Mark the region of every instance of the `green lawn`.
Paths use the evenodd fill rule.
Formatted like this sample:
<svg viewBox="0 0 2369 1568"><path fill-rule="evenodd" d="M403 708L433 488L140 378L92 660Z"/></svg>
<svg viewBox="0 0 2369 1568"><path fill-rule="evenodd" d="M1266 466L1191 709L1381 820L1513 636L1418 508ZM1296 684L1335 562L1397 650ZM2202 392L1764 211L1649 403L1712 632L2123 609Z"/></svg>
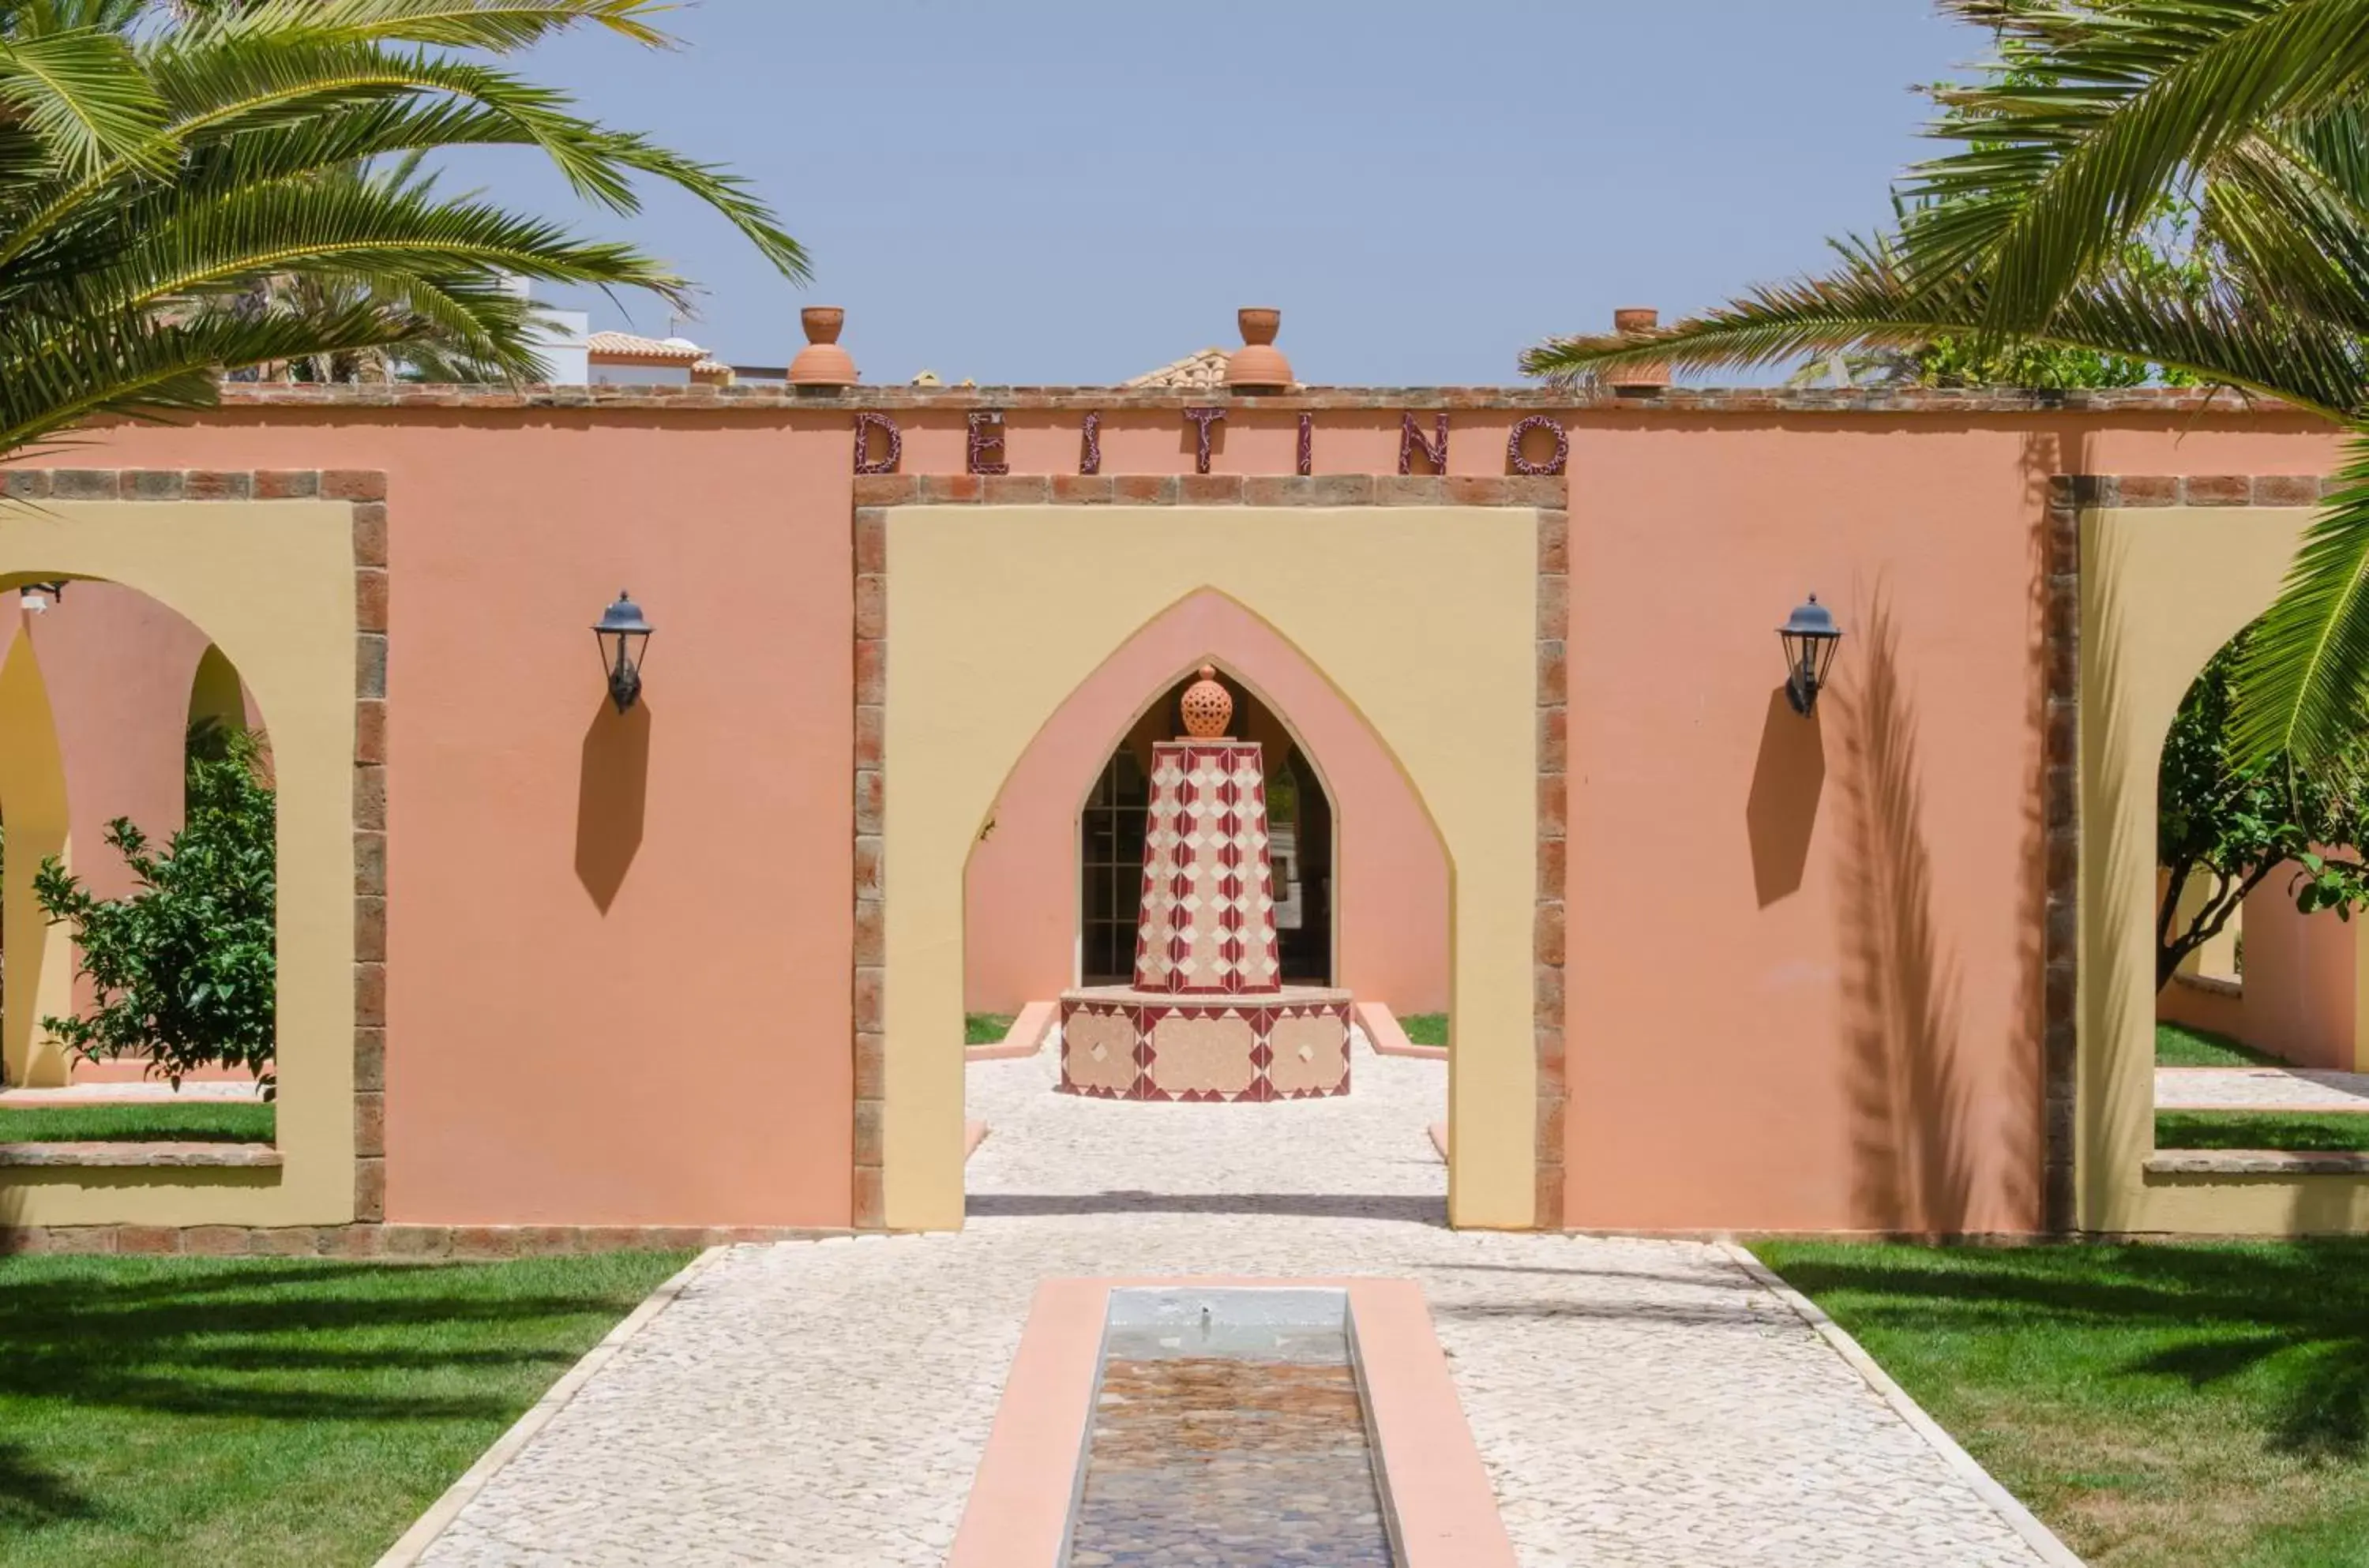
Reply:
<svg viewBox="0 0 2369 1568"><path fill-rule="evenodd" d="M979 1013L966 1013L966 1045L997 1044L1002 1040L1013 1023L1016 1015Z"/></svg>
<svg viewBox="0 0 2369 1568"><path fill-rule="evenodd" d="M2267 1150L2298 1151L2369 1150L2369 1113L2209 1112L2158 1110L2156 1118L2156 1143L2161 1149L2221 1150Z"/></svg>
<svg viewBox="0 0 2369 1568"><path fill-rule="evenodd" d="M2097 1568L2359 1568L2369 1562L2369 1243L2336 1242L1978 1249L1806 1242L1761 1242L1754 1250L1849 1331L1968 1450Z"/></svg>
<svg viewBox="0 0 2369 1568"><path fill-rule="evenodd" d="M17 1568L145 1568L161 1563L327 1566L371 1563L507 1425L689 1254L675 1252L418 1266L325 1261L24 1257L0 1260L0 1561Z"/></svg>
<svg viewBox="0 0 2369 1568"><path fill-rule="evenodd" d="M1411 1044L1431 1047L1446 1047L1448 1044L1448 1015L1443 1013L1413 1014L1402 1017L1398 1021Z"/></svg>
<svg viewBox="0 0 2369 1568"><path fill-rule="evenodd" d="M2218 1034L2177 1024L2158 1022L2156 1027L2157 1065L2169 1067L2214 1067L2286 1066L2283 1061Z"/></svg>
<svg viewBox="0 0 2369 1568"><path fill-rule="evenodd" d="M264 1104L191 1101L162 1104L112 1104L0 1109L0 1142L89 1140L186 1141L273 1141L275 1135L275 1106Z"/></svg>

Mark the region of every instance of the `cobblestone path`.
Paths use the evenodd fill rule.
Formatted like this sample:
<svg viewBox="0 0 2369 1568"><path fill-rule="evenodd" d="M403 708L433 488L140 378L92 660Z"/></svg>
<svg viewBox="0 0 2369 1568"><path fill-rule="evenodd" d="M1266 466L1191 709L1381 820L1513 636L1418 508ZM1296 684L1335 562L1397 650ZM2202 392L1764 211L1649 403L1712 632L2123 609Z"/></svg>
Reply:
<svg viewBox="0 0 2369 1568"><path fill-rule="evenodd" d="M993 1128L969 1167L970 1222L960 1235L829 1241L734 1248L635 1339L462 1512L424 1559L436 1565L796 1563L835 1568L938 1565L950 1545L1036 1283L1045 1276L1118 1274L1384 1275L1420 1278L1525 1567L2030 1568L2044 1560L1822 1340L1714 1246L1455 1231L1444 1229L1445 1177L1424 1128L1444 1114L1444 1066L1359 1052L1353 1094L1330 1101L1235 1106L1116 1104L1054 1094L1051 1056L970 1067L970 1112Z"/></svg>

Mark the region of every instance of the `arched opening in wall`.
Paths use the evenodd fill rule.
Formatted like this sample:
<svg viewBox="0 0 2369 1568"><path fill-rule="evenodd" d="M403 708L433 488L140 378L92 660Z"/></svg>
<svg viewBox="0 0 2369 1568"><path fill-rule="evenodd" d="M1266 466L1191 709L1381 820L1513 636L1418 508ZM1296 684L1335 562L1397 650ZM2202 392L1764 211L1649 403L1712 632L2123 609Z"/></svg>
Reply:
<svg viewBox="0 0 2369 1568"><path fill-rule="evenodd" d="M2158 1148L2369 1151L2369 920L2352 918L2369 904L2369 790L2359 769L2321 772L2294 768L2283 756L2249 765L2235 748L2232 687L2251 626L2210 658L2188 690L2166 735L2157 775L2157 872L2151 942L2157 988L2156 1138ZM2262 1069L2313 1072L2266 1080Z"/></svg>
<svg viewBox="0 0 2369 1568"><path fill-rule="evenodd" d="M1395 758L1367 720L1296 647L1230 598L1206 590L1171 606L1114 651L1043 722L1003 783L966 862L967 1122L973 1143L965 1179L972 1215L1060 1211L1129 1193L1127 1206L1156 1210L1165 1202L1331 1212L1349 1199L1418 1219L1446 1219L1448 1051L1410 1047L1391 1007L1444 1009L1451 957L1445 843ZM1188 737L1184 700L1206 667L1229 712L1215 733Z"/></svg>
<svg viewBox="0 0 2369 1568"><path fill-rule="evenodd" d="M1125 985L1134 977L1143 886L1146 818L1155 744L1184 733L1179 705L1195 678L1187 675L1150 705L1111 752L1079 814L1078 979L1083 986ZM1268 841L1276 896L1275 921L1284 979L1328 987L1333 980L1333 870L1335 859L1333 813L1322 774L1279 715L1236 679L1220 672L1217 677L1234 703L1228 736L1259 742L1264 759Z"/></svg>
<svg viewBox="0 0 2369 1568"><path fill-rule="evenodd" d="M218 647L208 645L191 679L188 713L189 723L192 729L211 726L260 727L236 670Z"/></svg>
<svg viewBox="0 0 2369 1568"><path fill-rule="evenodd" d="M1339 984L1444 1047L1448 997L1448 859L1436 831L1403 773L1361 717L1312 666L1265 623L1222 594L1206 591L1179 601L1137 632L1070 694L1027 745L979 827L964 871L964 1001L969 1041L981 1047L1002 1040L1013 1019L1073 986L1129 972L1142 864L1141 832L1150 740L1174 733L1174 695L1201 662L1210 662L1269 745L1270 787L1298 795L1274 803L1277 820L1297 818L1283 891L1298 881L1301 897L1278 933L1290 979Z"/></svg>
<svg viewBox="0 0 2369 1568"><path fill-rule="evenodd" d="M276 1022L277 814L269 750L260 715L226 657L176 611L125 586L92 579L29 584L21 576L0 580L0 1071L17 1096L6 1137L11 1140L271 1141L276 1123L269 1099Z"/></svg>

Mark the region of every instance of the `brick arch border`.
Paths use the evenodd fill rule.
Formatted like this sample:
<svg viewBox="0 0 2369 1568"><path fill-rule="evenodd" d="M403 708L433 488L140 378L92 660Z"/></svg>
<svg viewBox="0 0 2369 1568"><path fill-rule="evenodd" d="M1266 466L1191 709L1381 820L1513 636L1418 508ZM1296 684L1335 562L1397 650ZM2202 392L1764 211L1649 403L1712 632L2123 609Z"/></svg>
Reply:
<svg viewBox="0 0 2369 1568"><path fill-rule="evenodd" d="M2043 669L2045 730L2041 793L2045 828L2045 903L2042 1019L2041 1226L2050 1235L2078 1234L2077 1174L2080 921L2078 889L2081 853L2080 665L2080 515L2089 509L2315 507L2340 486L2337 479L2315 475L2059 475L2048 480L2043 578Z"/></svg>
<svg viewBox="0 0 2369 1568"><path fill-rule="evenodd" d="M385 473L376 470L279 470L14 469L0 475L0 495L16 501L116 501L166 504L222 501L322 500L349 503L356 616L354 742L352 788L354 963L353 967L353 1224L335 1227L142 1226L17 1227L0 1232L0 1252L355 1253L376 1253L384 1212L384 1084L386 966L386 732L388 486Z"/></svg>
<svg viewBox="0 0 2369 1568"><path fill-rule="evenodd" d="M1537 1146L1533 1227L1560 1230L1563 1212L1565 876L1568 805L1568 509L1563 477L968 475L861 475L854 479L852 519L854 683L852 849L853 857L853 1042L854 1098L851 1215L857 1230L885 1230L885 933L882 867L887 763L883 743L890 631L887 621L887 509L916 504L1327 507L1367 505L1528 507L1538 513L1537 694L1538 837L1534 927L1534 1057L1537 1078Z"/></svg>

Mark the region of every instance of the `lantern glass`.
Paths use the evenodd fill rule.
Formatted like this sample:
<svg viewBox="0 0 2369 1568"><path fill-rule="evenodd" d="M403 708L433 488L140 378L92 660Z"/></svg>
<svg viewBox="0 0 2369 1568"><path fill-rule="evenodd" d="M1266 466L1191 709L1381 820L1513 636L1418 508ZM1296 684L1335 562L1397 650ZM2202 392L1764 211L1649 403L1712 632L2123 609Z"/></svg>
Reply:
<svg viewBox="0 0 2369 1568"><path fill-rule="evenodd" d="M1843 633L1831 613L1812 593L1779 630L1788 669L1787 693L1797 712L1809 715L1824 686Z"/></svg>
<svg viewBox="0 0 2369 1568"><path fill-rule="evenodd" d="M632 706L638 697L641 686L640 671L647 641L655 630L625 591L621 589L620 595L593 627L611 695L621 714Z"/></svg>

